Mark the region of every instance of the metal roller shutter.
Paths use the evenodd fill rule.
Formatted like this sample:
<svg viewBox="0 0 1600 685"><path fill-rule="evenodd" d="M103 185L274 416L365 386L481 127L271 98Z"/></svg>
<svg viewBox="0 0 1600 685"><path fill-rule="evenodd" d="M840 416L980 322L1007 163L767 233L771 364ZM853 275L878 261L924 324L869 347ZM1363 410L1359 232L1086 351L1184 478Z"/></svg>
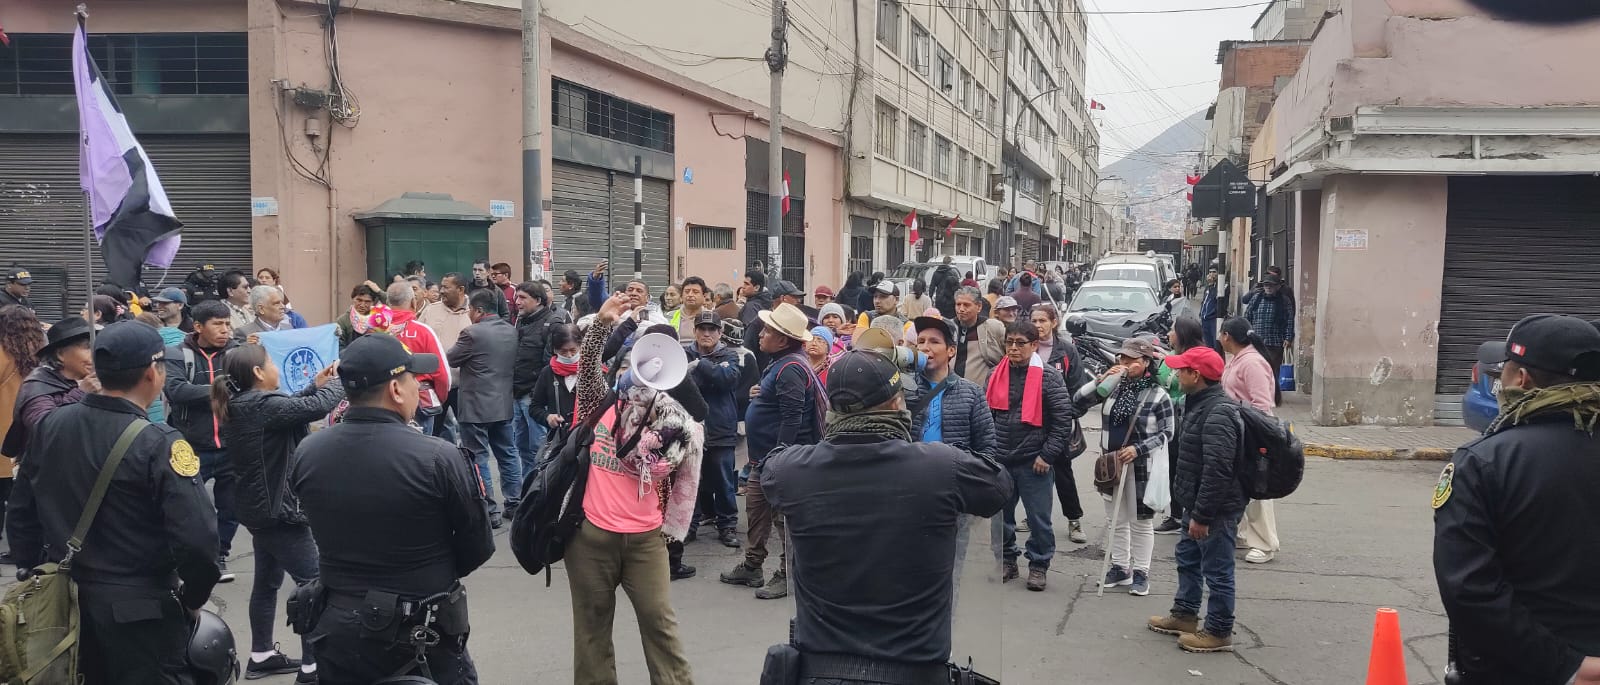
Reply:
<svg viewBox="0 0 1600 685"><path fill-rule="evenodd" d="M1600 289L1594 286L1600 263L1600 179L1590 176L1492 177L1456 177L1450 179L1441 313L1439 327L1438 394L1465 393L1478 346L1486 340L1503 339L1515 322L1533 313L1561 313L1591 319L1600 318Z"/></svg>
<svg viewBox="0 0 1600 685"><path fill-rule="evenodd" d="M31 297L42 320L55 321L81 306L88 285L83 279L82 195L79 187L77 138L70 134L0 134L0 265L18 264L29 268L35 279ZM140 138L180 220L184 223L182 245L170 272L147 269L143 276L148 289L179 284L201 262L213 263L219 271L252 268L249 150L248 137L232 135L147 135ZM97 244L93 249L93 282L99 283L105 273Z"/></svg>
<svg viewBox="0 0 1600 685"><path fill-rule="evenodd" d="M600 260L610 260L612 288L633 276L634 204L632 176L596 168L557 161L553 166L552 219L552 266L555 274L571 269L587 275ZM646 219L643 252L644 277L654 296L663 291L667 283L670 258L670 183L646 177L643 184L643 206Z"/></svg>

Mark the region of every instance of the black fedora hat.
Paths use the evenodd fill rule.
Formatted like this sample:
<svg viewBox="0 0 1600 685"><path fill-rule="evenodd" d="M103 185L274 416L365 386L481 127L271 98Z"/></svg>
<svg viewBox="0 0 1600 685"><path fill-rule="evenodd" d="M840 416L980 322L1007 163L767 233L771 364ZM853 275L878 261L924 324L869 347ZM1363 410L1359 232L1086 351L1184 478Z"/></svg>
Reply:
<svg viewBox="0 0 1600 685"><path fill-rule="evenodd" d="M44 358L62 347L76 342L81 339L85 340L90 336L91 330L90 324L81 316L72 316L64 319L53 325L47 332L47 344L38 351L39 358Z"/></svg>

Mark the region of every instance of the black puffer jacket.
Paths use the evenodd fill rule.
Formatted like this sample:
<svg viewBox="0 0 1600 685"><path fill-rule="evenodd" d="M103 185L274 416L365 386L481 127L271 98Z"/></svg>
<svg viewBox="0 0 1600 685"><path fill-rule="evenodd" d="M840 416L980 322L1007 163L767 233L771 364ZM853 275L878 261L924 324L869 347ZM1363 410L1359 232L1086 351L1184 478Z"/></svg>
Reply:
<svg viewBox="0 0 1600 685"><path fill-rule="evenodd" d="M1199 392L1187 395L1177 452L1177 461L1173 498L1197 522L1207 525L1220 518L1235 516L1243 511L1248 501L1237 473L1240 451L1239 445L1241 422L1238 403L1226 395L1221 384L1215 384Z"/></svg>
<svg viewBox="0 0 1600 685"><path fill-rule="evenodd" d="M278 523L306 523L299 502L289 486L296 448L309 433L308 424L324 417L345 397L340 383L331 383L320 391L313 383L295 397L250 389L235 396L229 403L227 420L221 425L221 434L236 476L236 509L239 522L254 531Z"/></svg>
<svg viewBox="0 0 1600 685"><path fill-rule="evenodd" d="M571 319L565 310L547 306L530 315L518 317L516 324L518 344L513 375L513 395L519 399L532 393L542 370L549 364L551 352L548 348L550 330L555 326L570 323Z"/></svg>
<svg viewBox="0 0 1600 685"><path fill-rule="evenodd" d="M992 410L996 447L995 458L1006 466L1020 466L1031 464L1035 457L1042 457L1048 464L1066 463L1066 448L1071 437L1074 412L1071 392L1067 387L1061 374L1045 369L1042 375L1043 409L1043 427L1036 427L1022 423L1022 403L1019 399L1027 368L1012 368L1010 377L1012 386L1008 411ZM1010 364L1009 360L1002 360L1001 364Z"/></svg>

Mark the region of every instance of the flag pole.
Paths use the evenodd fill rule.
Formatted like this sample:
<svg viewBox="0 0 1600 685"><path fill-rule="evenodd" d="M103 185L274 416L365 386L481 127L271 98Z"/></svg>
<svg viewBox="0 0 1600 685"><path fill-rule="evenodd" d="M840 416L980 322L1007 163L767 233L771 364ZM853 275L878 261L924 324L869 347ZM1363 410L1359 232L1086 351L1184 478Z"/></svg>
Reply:
<svg viewBox="0 0 1600 685"><path fill-rule="evenodd" d="M86 184L82 191L84 202L82 212L84 228L85 285L86 301L83 315L89 326L89 342L91 351L95 345L96 332L93 317L95 286L93 280L93 267L92 252L93 230L92 196L89 188ZM85 4L80 3L76 7L75 13L80 30L85 36L84 50L87 49L86 19L89 13ZM83 148L89 144L82 125L82 117L80 112L80 162L83 154Z"/></svg>

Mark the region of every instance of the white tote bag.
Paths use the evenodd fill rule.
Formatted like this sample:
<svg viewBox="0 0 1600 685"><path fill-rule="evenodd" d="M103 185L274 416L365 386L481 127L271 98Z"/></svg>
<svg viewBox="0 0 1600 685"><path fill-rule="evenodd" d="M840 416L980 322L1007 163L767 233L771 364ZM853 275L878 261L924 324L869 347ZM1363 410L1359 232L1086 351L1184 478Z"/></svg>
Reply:
<svg viewBox="0 0 1600 685"><path fill-rule="evenodd" d="M1169 457L1167 444L1164 444L1151 452L1150 457L1149 472L1150 476L1143 494L1143 502L1150 510L1158 512L1168 510L1171 503L1171 488L1170 479L1167 474L1169 468L1168 461Z"/></svg>

